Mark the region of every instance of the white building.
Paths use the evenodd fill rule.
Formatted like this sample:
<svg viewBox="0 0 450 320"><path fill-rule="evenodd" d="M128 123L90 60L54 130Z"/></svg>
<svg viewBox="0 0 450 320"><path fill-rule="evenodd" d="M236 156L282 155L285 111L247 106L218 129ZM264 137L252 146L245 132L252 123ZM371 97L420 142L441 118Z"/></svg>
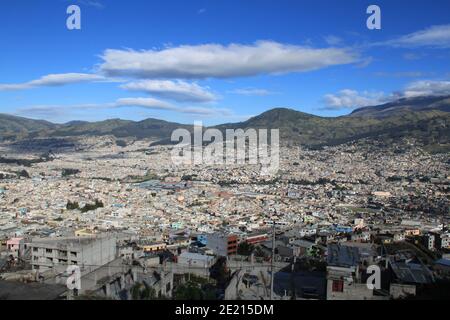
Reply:
<svg viewBox="0 0 450 320"><path fill-rule="evenodd" d="M110 262L116 258L116 239L111 237L102 237L82 237L33 239L29 246L31 249L31 263L33 270L47 270L60 265L77 265L82 268L93 270Z"/></svg>

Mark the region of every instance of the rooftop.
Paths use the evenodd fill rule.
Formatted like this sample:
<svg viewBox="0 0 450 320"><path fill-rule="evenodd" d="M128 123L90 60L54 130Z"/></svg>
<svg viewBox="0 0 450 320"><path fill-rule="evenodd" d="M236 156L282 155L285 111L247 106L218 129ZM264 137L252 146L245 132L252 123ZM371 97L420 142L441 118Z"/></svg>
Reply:
<svg viewBox="0 0 450 320"><path fill-rule="evenodd" d="M328 247L328 252L327 261L328 265L332 266L345 267L351 267L359 265L360 257L358 248L346 246L343 246L335 244L329 244Z"/></svg>

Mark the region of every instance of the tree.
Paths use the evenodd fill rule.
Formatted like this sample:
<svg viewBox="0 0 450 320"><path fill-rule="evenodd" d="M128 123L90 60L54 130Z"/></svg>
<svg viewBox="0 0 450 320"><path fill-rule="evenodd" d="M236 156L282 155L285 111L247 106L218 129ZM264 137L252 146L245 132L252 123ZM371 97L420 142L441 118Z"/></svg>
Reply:
<svg viewBox="0 0 450 320"><path fill-rule="evenodd" d="M174 299L177 300L201 300L203 299L203 295L202 291L200 287L197 283L192 282L188 282L186 283L181 285L177 287L174 293Z"/></svg>
<svg viewBox="0 0 450 320"><path fill-rule="evenodd" d="M68 210L74 210L79 209L79 205L78 202L74 201L76 202L71 202L70 199L67 203L66 208Z"/></svg>
<svg viewBox="0 0 450 320"><path fill-rule="evenodd" d="M157 298L156 294L155 289L149 286L145 283L136 283L131 289L131 296L133 300L154 300Z"/></svg>
<svg viewBox="0 0 450 320"><path fill-rule="evenodd" d="M244 242L239 243L237 250L237 253L240 255L246 256L250 256L252 253L254 249L254 246L244 241Z"/></svg>
<svg viewBox="0 0 450 320"><path fill-rule="evenodd" d="M210 277L215 280L216 280L219 287L223 287L228 281L230 277L230 273L226 265L226 258L224 257L220 257L215 264L211 267L210 272Z"/></svg>

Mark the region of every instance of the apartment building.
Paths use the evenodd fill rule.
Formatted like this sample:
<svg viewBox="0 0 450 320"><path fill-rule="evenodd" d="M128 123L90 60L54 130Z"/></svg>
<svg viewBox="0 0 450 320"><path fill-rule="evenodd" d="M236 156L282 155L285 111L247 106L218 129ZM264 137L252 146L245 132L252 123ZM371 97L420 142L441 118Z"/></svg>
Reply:
<svg viewBox="0 0 450 320"><path fill-rule="evenodd" d="M116 239L111 237L80 237L34 239L29 245L31 249L31 262L33 270L46 270L59 265L77 265L83 268L94 269L107 263L115 259L116 255Z"/></svg>
<svg viewBox="0 0 450 320"><path fill-rule="evenodd" d="M225 257L231 255L237 254L238 239L237 235L231 234L226 234L218 232L212 234L208 234L207 239L207 247L213 250L216 255Z"/></svg>

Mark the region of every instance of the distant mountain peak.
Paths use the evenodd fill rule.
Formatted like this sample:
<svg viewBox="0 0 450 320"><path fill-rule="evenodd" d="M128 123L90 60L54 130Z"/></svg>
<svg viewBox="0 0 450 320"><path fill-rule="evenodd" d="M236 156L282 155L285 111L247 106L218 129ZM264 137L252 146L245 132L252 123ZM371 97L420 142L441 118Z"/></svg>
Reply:
<svg viewBox="0 0 450 320"><path fill-rule="evenodd" d="M396 113L411 111L415 112L435 110L450 112L450 96L420 96L416 97L402 98L401 99L386 103L381 105L364 107L356 109L349 116L354 116L385 117L390 116Z"/></svg>

